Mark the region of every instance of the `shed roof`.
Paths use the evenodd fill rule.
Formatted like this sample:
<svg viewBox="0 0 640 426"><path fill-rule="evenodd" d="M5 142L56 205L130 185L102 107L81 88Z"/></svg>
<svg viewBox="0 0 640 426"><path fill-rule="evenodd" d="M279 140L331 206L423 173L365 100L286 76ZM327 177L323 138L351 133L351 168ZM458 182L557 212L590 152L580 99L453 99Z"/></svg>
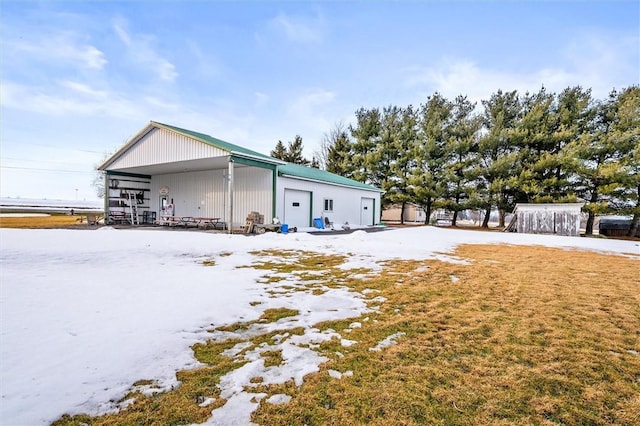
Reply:
<svg viewBox="0 0 640 426"><path fill-rule="evenodd" d="M347 186L367 190L381 192L381 190L373 186L360 182L335 174L319 169L291 163L278 166L278 173L282 176L288 176L313 181L317 181L336 185Z"/></svg>
<svg viewBox="0 0 640 426"><path fill-rule="evenodd" d="M514 212L519 211L527 211L550 210L566 210L580 212L581 208L583 207L584 203L518 203L515 207Z"/></svg>

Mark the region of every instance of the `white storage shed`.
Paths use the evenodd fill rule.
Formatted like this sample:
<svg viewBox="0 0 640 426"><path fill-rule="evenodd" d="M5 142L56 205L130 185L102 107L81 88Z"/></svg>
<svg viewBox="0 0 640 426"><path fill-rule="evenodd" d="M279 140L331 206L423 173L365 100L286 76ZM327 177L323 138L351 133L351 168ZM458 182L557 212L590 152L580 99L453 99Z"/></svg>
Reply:
<svg viewBox="0 0 640 426"><path fill-rule="evenodd" d="M579 236L582 216L581 211L583 203L532 204L519 204L515 207L512 220L505 230L520 233L543 234L551 234L569 236Z"/></svg>
<svg viewBox="0 0 640 426"><path fill-rule="evenodd" d="M378 224L380 220L380 189L318 169L285 162L204 134L152 121L101 165L98 170L105 171L105 216L133 223L150 223L165 215L207 218L227 229L244 224L247 214L254 211L264 215L265 222L270 222L274 216L291 227L303 228L312 226L314 217L327 217L331 222L365 226Z"/></svg>

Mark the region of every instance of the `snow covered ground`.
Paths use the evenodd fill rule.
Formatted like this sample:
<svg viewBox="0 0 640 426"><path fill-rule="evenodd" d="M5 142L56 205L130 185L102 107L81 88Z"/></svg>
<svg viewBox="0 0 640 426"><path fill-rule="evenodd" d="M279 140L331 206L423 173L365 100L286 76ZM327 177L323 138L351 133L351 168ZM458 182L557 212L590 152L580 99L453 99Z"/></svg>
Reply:
<svg viewBox="0 0 640 426"><path fill-rule="evenodd" d="M120 399L136 380L153 379L166 388L175 384L175 371L197 365L189 346L212 336L206 330L216 326L257 319L265 309L287 307L299 310L295 325L307 328L308 334L283 341L283 354L293 360L277 371L278 380L294 379L299 383L305 374L316 370L323 359L317 353L296 344L331 338L310 327L319 321L355 317L368 311L361 294L337 289L318 295L302 292L283 292L278 295L266 294L258 278L266 272L237 266L253 264L255 258L248 251L264 249L315 251L325 253L352 254L344 268L378 268L377 261L395 258L406 259L447 258L446 253L463 243L488 243L531 244L619 253L640 254L638 242L612 240L464 231L431 227L399 229L373 233L358 231L348 235L266 234L259 236L230 235L168 230L118 230L106 227L96 230L40 230L0 229L0 393L0 423L4 425L32 425L47 424L64 413L100 413L112 408L110 401ZM246 424L255 405L242 390L242 380L255 375L262 363L251 363L225 377L221 386L228 403L212 413L211 424ZM215 266L204 267L201 261L214 258ZM291 327L285 321L272 327ZM268 378L269 372L258 372Z"/></svg>

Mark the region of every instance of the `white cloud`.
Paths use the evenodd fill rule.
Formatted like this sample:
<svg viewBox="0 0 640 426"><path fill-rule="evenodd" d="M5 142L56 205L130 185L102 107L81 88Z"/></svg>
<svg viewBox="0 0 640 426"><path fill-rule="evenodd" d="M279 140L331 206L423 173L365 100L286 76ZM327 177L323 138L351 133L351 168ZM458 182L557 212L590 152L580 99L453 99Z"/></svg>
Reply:
<svg viewBox="0 0 640 426"><path fill-rule="evenodd" d="M290 41L300 43L318 43L323 40L326 26L325 18L318 12L314 17L291 16L281 12L278 15L269 21L269 26L275 31L285 36Z"/></svg>
<svg viewBox="0 0 640 426"><path fill-rule="evenodd" d="M285 126L291 128L293 133L288 137L292 138L296 134L301 135L305 142L305 151L312 151L322 138L323 134L332 126L332 117L335 117L334 105L337 95L335 92L319 88L314 88L305 90L293 99L286 109L284 120Z"/></svg>
<svg viewBox="0 0 640 426"><path fill-rule="evenodd" d="M134 34L133 36L126 30L126 21L117 18L113 24L113 28L118 37L127 48L130 59L148 71L154 72L159 79L168 82L173 82L179 75L173 63L166 59L157 52L154 47L156 41L154 36L143 34Z"/></svg>
<svg viewBox="0 0 640 426"><path fill-rule="evenodd" d="M500 89L506 91L517 90L521 93L536 92L543 86L553 92L559 92L567 87L579 85L585 88L591 88L594 97L603 98L615 87L619 89L640 82L640 67L638 47L640 40L639 36L616 37L593 34L582 34L567 42L560 50L562 57L554 63L540 66L536 69L530 65L527 71L503 69L481 66L475 61L464 58L442 58L437 62L428 66L416 66L405 69L405 85L410 88L422 90L428 95L436 91L452 98L460 94L467 95L473 102L489 98L491 94Z"/></svg>
<svg viewBox="0 0 640 426"><path fill-rule="evenodd" d="M121 118L141 117L142 109L140 103L125 96L94 89L85 84L71 81L62 81L58 85L44 86L28 86L8 81L1 81L0 86L3 95L0 101L1 107L52 116L62 117L70 115L75 117L82 116L96 116Z"/></svg>
<svg viewBox="0 0 640 426"><path fill-rule="evenodd" d="M29 40L6 39L3 43L3 48L5 51L5 58L18 58L19 61L23 61L47 63L49 65L65 65L69 64L78 66L82 68L101 70L108 62L103 52L94 46L81 41L81 35L68 31L42 35L42 38Z"/></svg>

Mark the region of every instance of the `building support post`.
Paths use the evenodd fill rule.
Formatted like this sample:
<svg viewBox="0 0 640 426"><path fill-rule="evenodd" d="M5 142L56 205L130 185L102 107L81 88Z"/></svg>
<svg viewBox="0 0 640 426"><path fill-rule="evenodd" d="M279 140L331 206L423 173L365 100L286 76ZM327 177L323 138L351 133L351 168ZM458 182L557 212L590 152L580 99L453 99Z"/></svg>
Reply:
<svg viewBox="0 0 640 426"><path fill-rule="evenodd" d="M228 233L231 234L233 233L233 215L234 193L234 165L233 160L230 155L228 163L228 187L227 198L228 196L227 205L228 209L227 220L227 225Z"/></svg>

